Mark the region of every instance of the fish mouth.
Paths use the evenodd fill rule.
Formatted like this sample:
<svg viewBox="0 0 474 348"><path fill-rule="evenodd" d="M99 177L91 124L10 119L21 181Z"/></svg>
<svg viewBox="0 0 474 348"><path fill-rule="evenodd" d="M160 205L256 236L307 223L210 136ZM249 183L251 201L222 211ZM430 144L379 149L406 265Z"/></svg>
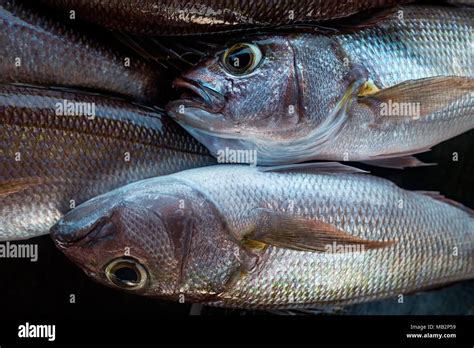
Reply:
<svg viewBox="0 0 474 348"><path fill-rule="evenodd" d="M195 81L184 77L178 77L173 83L173 87L182 91L180 99L169 102L166 106L166 110L169 115L184 127L190 127L214 134L233 134L233 124L228 122L223 113L226 103L226 99L223 94L213 89Z"/></svg>
<svg viewBox="0 0 474 348"><path fill-rule="evenodd" d="M79 246L92 243L109 236L115 232L115 226L108 218L104 217L96 221L92 224L83 228L78 228L73 224L59 222L51 228L50 233L53 240L59 249L66 249L72 246Z"/></svg>
<svg viewBox="0 0 474 348"><path fill-rule="evenodd" d="M179 102L184 105L199 108L201 108L213 113L219 113L225 106L225 99L224 95L212 88L190 79L183 77L178 77L173 82L173 88L174 88L181 92L180 99L174 102Z"/></svg>

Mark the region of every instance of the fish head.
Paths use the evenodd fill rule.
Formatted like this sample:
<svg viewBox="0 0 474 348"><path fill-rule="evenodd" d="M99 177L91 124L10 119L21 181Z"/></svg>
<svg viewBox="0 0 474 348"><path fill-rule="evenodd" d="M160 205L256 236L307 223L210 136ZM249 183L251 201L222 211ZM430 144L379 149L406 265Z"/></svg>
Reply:
<svg viewBox="0 0 474 348"><path fill-rule="evenodd" d="M215 131L220 134L232 135L247 132L264 135L267 131L277 127L292 128L297 120L297 115L289 115L285 117L274 117L285 113L290 104L295 105L297 101L294 89L295 76L294 57L287 38L281 37L268 38L262 35L248 41L231 44L224 50L220 50L185 73L174 81L174 87L183 91L180 99L172 102L168 105L168 112L179 121L199 129Z"/></svg>
<svg viewBox="0 0 474 348"><path fill-rule="evenodd" d="M179 99L168 103L167 110L170 115L188 130L192 129L199 134L199 139L214 154L230 139L257 139L264 141L285 143L304 136L321 125L338 106L345 93L350 82L348 77L351 67L345 60L343 54L338 47L331 39L323 37L316 39L311 35L288 35L267 36L263 35L249 38L245 41L230 45L224 50L219 50L174 81L174 87L183 91ZM216 137L226 140L216 142Z"/></svg>
<svg viewBox="0 0 474 348"><path fill-rule="evenodd" d="M80 205L64 216L51 230L51 235L56 244L66 255L83 269L87 275L104 285L141 295L176 300L184 294L188 300L202 300L220 292L230 274L239 266L239 255L231 248L235 242L223 235L223 224L218 215L213 215L216 211L206 211L206 201L186 185L166 181L158 185L138 184L129 185L95 198Z"/></svg>

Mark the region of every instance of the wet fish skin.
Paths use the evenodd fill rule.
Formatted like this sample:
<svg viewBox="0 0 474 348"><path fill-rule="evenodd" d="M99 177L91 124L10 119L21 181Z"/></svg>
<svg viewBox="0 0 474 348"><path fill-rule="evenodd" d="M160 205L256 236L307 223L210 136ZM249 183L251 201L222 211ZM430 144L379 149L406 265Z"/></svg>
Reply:
<svg viewBox="0 0 474 348"><path fill-rule="evenodd" d="M121 100L92 95L13 86L0 86L0 240L24 239L48 233L50 227L73 207L95 196L126 184L143 179L186 169L216 163L202 146L171 120L152 109L129 103ZM60 107L66 103L82 103L93 105L95 116L91 119L86 109L81 113L73 115L64 114L69 106Z"/></svg>
<svg viewBox="0 0 474 348"><path fill-rule="evenodd" d="M75 10L78 18L85 19L111 29L145 35L188 35L234 31L256 28L279 26L340 18L362 11L410 2L406 0L368 0L360 1L340 0L336 1L320 0L290 1L276 1L233 0L224 2L215 0L183 1L167 0L163 1L153 0L122 0L111 2L96 0L83 1L79 0L40 0L44 4L64 11Z"/></svg>
<svg viewBox="0 0 474 348"><path fill-rule="evenodd" d="M240 165L220 165L189 170L163 177L150 179L129 185L95 198L74 209L52 228L52 236L57 246L92 278L102 284L115 287L104 274L105 265L123 256L124 247L130 247L131 257L146 269L148 276L145 287L130 292L177 301L183 294L187 302L199 302L217 306L260 309L318 307L355 303L390 297L474 277L474 224L472 212L440 196L403 190L387 180L363 174L322 172L309 169L292 171L266 172L254 167ZM357 240L366 247L353 252L330 252L305 249L315 235L321 234L323 246L347 247L342 238L336 243L332 237L342 230L353 243ZM266 240L258 235L272 229L272 220L276 227ZM284 241L285 232L299 231ZM265 219L269 216L277 217L281 220Z"/></svg>
<svg viewBox="0 0 474 348"><path fill-rule="evenodd" d="M91 38L77 31L56 22L27 8L17 1L11 0L0 0L0 83L16 83L45 86L63 86L77 88L82 88L119 94L141 101L145 101L155 104L162 103L165 99L169 78L164 71L119 48L111 48L100 41ZM126 67L126 57L130 60L130 65ZM18 57L21 61L18 67Z"/></svg>
<svg viewBox="0 0 474 348"><path fill-rule="evenodd" d="M336 36L336 41L347 54L351 62L366 67L375 84L380 88L386 88L408 80L437 76L455 76L474 77L472 40L474 39L474 10L470 8L457 8L438 6L401 6L395 11L394 15L381 22L379 25L361 30L354 33ZM361 48L363 42L366 48Z"/></svg>
<svg viewBox="0 0 474 348"><path fill-rule="evenodd" d="M215 154L227 147L237 150L256 150L259 165L272 165L320 159L361 161L392 157L426 151L430 147L473 128L474 93L474 51L471 46L474 36L473 10L446 7L406 6L395 10L394 14L375 25L355 32L326 36L311 34L298 34L249 36L243 41L255 43L263 53L263 58L255 70L247 75L235 77L224 68L222 51L217 52L175 81L175 85L188 92L190 83L202 95L190 97L185 95L167 105L167 112ZM384 117L381 106L383 102L401 105L405 103L420 106L420 114ZM217 96L210 102L201 97L211 90ZM371 84L374 90L362 97L365 88Z"/></svg>

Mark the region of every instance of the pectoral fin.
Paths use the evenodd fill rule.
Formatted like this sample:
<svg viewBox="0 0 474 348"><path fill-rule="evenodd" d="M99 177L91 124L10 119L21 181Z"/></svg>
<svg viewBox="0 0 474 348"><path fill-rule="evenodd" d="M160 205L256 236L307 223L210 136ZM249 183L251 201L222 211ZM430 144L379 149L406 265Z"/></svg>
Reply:
<svg viewBox="0 0 474 348"><path fill-rule="evenodd" d="M362 250L376 249L391 246L395 241L380 241L363 239L352 235L332 224L321 221L308 219L267 209L256 209L253 213L253 218L255 222L254 229L247 234L244 241L250 247L257 242L289 249L302 251L329 252L334 245L341 246L360 246Z"/></svg>
<svg viewBox="0 0 474 348"><path fill-rule="evenodd" d="M377 122L403 118L414 119L422 118L430 115L448 106L460 98L472 92L474 88L474 78L447 76L441 76L407 81L386 89L380 91L368 96L359 97L359 102L363 103L371 107L376 115L380 118Z"/></svg>
<svg viewBox="0 0 474 348"><path fill-rule="evenodd" d="M373 81L374 80L367 80L361 88L358 95L359 97L363 97L373 95L379 92L380 90Z"/></svg>

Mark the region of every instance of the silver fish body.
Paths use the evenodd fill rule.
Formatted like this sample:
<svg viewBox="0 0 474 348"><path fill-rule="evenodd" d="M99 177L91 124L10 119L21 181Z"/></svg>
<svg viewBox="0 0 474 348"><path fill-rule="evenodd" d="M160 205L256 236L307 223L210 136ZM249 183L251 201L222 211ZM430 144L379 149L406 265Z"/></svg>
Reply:
<svg viewBox="0 0 474 348"><path fill-rule="evenodd" d="M393 20L385 21L374 28L369 28L353 34L339 36L336 40L347 55L351 63L365 67L368 72L368 78L380 89L390 88L406 81L423 79L439 76L456 76L469 78L465 89L451 100L443 97L452 92L447 85L443 87L442 96L436 96L434 101L421 98L411 100L413 106L412 115L387 114L385 118L374 112L366 105L359 103L354 105L349 118L336 137L329 140L318 149L318 157L322 159L334 158L334 153L341 153L340 159L360 160L394 156L398 154L422 152L430 147L474 128L474 55L474 41L473 10L442 8L406 7L399 10ZM418 108L423 107L429 103L439 103L440 107L420 117ZM390 99L387 99L386 106L389 112ZM416 97L417 92L414 87L412 91ZM438 86L434 85L426 88L434 88Z"/></svg>
<svg viewBox="0 0 474 348"><path fill-rule="evenodd" d="M166 98L167 86L170 81L164 71L158 66L146 62L119 45L94 39L79 31L57 22L30 9L17 0L0 0L0 83L15 83L44 86L59 86L78 89L85 89L125 96L135 100L144 101L153 104L163 103Z"/></svg>
<svg viewBox="0 0 474 348"><path fill-rule="evenodd" d="M152 109L136 105L117 99L111 99L93 95L11 86L0 86L0 240L24 239L48 233L51 226L73 207L95 196L131 182L159 175L164 175L189 168L216 163L203 147L176 124Z"/></svg>
<svg viewBox="0 0 474 348"><path fill-rule="evenodd" d="M472 9L464 9L444 7L414 6L401 7L390 17L376 25L353 33L335 36L335 40L340 46L351 63L360 65L366 68L369 73L368 77L381 89L390 87L405 81L437 76L451 76L474 77L474 22Z"/></svg>
<svg viewBox="0 0 474 348"><path fill-rule="evenodd" d="M474 128L474 86L474 10L444 7L407 6L402 7L376 24L353 32L326 36L311 34L292 34L272 36L249 37L243 40L251 43L262 57L251 71L234 76L225 63L226 57L236 50L234 46L205 61L176 80L175 85L193 93L168 104L167 111L215 155L227 147L237 150L257 151L259 165L272 165L320 159L329 160L374 160L401 156L422 152L439 143Z"/></svg>
<svg viewBox="0 0 474 348"><path fill-rule="evenodd" d="M233 165L222 165L195 169L132 184L88 201L65 216L52 230L52 236L59 248L98 282L117 288L125 289L110 280L109 266L122 258L124 247L130 248L129 261L137 264L149 274L139 287L127 289L133 293L178 301L180 294L188 301L228 307L251 308L295 308L349 304L394 296L474 277L474 223L472 212L444 198L403 190L387 180L363 174L314 172L310 169L278 172L266 172L254 167Z"/></svg>

